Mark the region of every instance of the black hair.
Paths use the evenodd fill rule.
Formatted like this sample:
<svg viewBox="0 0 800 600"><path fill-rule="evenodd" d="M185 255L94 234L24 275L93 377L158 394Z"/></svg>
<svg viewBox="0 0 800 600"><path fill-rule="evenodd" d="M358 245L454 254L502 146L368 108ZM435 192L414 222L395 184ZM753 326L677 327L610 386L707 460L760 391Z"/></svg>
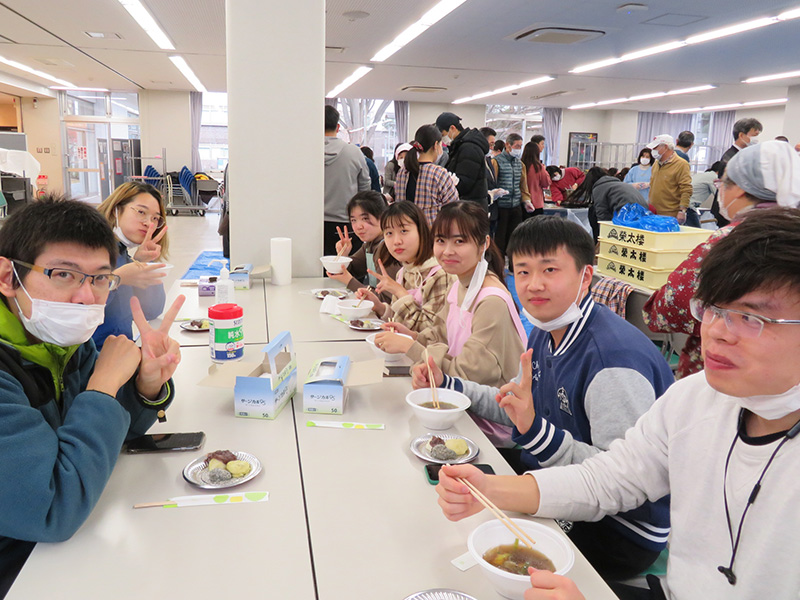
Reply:
<svg viewBox="0 0 800 600"><path fill-rule="evenodd" d="M374 161L374 153L372 149L370 147L366 146L360 146L359 148L364 155L369 159Z"/></svg>
<svg viewBox="0 0 800 600"><path fill-rule="evenodd" d="M381 215L381 227L383 231L390 227L397 227L405 220L411 221L417 227L419 239L419 249L412 263L419 266L433 256L433 238L425 216L421 209L413 202L407 201L399 201L390 205ZM379 250L377 258L386 265L391 260L397 261L393 258L384 243Z"/></svg>
<svg viewBox="0 0 800 600"><path fill-rule="evenodd" d="M800 209L777 207L751 211L731 232L713 245L701 264L696 295L702 302L719 306L730 304L755 291L772 292L787 288L800 295Z"/></svg>
<svg viewBox="0 0 800 600"><path fill-rule="evenodd" d="M496 137L498 135L497 134L496 130L490 127L481 127L479 130L482 135L488 140L489 137L492 136Z"/></svg>
<svg viewBox="0 0 800 600"><path fill-rule="evenodd" d="M540 157L539 147L537 142L531 141L525 145L521 158L521 159L527 170L533 165L534 172L539 173L543 167Z"/></svg>
<svg viewBox="0 0 800 600"><path fill-rule="evenodd" d="M789 142L789 140L786 136L780 135L778 136L776 136L775 139L777 141Z"/></svg>
<svg viewBox="0 0 800 600"><path fill-rule="evenodd" d="M751 129L755 129L759 133L764 130L762 125L756 118L745 118L739 120L734 123L733 131L732 132L734 141L738 140L740 134L742 133L746 135Z"/></svg>
<svg viewBox="0 0 800 600"><path fill-rule="evenodd" d="M726 167L726 163L722 161L716 161L705 171L708 172L714 171L717 174L718 178L722 178Z"/></svg>
<svg viewBox="0 0 800 600"><path fill-rule="evenodd" d="M380 220L383 212L386 208L386 202L382 194L373 190L367 190L356 193L347 204L347 209L348 217L357 207Z"/></svg>
<svg viewBox="0 0 800 600"><path fill-rule="evenodd" d="M624 179L630 170L630 168L629 167L625 167L619 171L616 175L616 176L620 181L624 181Z"/></svg>
<svg viewBox="0 0 800 600"><path fill-rule="evenodd" d="M436 142L441 142L442 136L436 125L422 125L416 132L412 143L412 147L407 153L404 160L404 165L407 171L416 177L419 173L419 161L418 157L420 153L429 151L434 146ZM416 142L422 149L421 151L414 147Z"/></svg>
<svg viewBox="0 0 800 600"><path fill-rule="evenodd" d="M563 173L559 166L554 165L546 166L546 170L548 174L551 178L556 174L563 175Z"/></svg>
<svg viewBox="0 0 800 600"><path fill-rule="evenodd" d="M681 132L678 136L676 141L676 145L685 148L690 147L694 143L695 139L695 135L690 131L686 130Z"/></svg>
<svg viewBox="0 0 800 600"><path fill-rule="evenodd" d="M102 249L108 251L110 267L115 268L118 252L118 243L106 218L92 206L82 202L70 200L64 195L51 193L38 200L30 203L19 209L6 218L0 231L0 256L33 264L44 251L48 244L63 243L71 243L91 249ZM19 277L23 278L29 269L15 265Z"/></svg>
<svg viewBox="0 0 800 600"><path fill-rule="evenodd" d="M501 140L496 140L493 147L493 150L497 152L503 152L505 148L505 142Z"/></svg>
<svg viewBox="0 0 800 600"><path fill-rule="evenodd" d="M480 246L486 243L486 239L490 234L490 223L487 212L478 203L469 201L459 201L446 204L442 207L433 224L432 229L433 238L449 238L454 225L463 236ZM485 255L491 271L505 284L504 273L504 261L500 252L492 239Z"/></svg>
<svg viewBox="0 0 800 600"><path fill-rule="evenodd" d="M392 157L387 163L393 163L395 166L395 173L399 170L400 166L396 159L397 149L405 142L400 142L396 144L393 152Z"/></svg>
<svg viewBox="0 0 800 600"><path fill-rule="evenodd" d="M612 167L607 169L606 170L607 175L614 177L616 177L618 170L616 167Z"/></svg>
<svg viewBox="0 0 800 600"><path fill-rule="evenodd" d="M592 191L595 184L600 178L608 175L606 171L603 168L595 166L593 167L587 172L583 181L576 189L569 193L569 199L580 199L584 197L587 201L591 201Z"/></svg>
<svg viewBox="0 0 800 600"><path fill-rule="evenodd" d="M526 220L514 230L509 241L507 251L511 267L516 256L545 256L554 254L562 247L572 256L577 269L582 269L587 265L593 265L595 256L595 245L591 235L580 225L561 217L554 216L540 216L536 218Z"/></svg>
<svg viewBox="0 0 800 600"><path fill-rule="evenodd" d="M531 141L533 143L538 145L538 144L546 139L544 135L538 134L537 134L532 136Z"/></svg>
<svg viewBox="0 0 800 600"><path fill-rule="evenodd" d="M505 141L507 146L510 146L523 139L522 136L516 133L512 133L508 134Z"/></svg>
<svg viewBox="0 0 800 600"><path fill-rule="evenodd" d="M641 159L645 154L649 155L650 159L650 163L651 167L654 164L655 160L653 156L651 148L643 147L640 151L637 157L636 165L639 165Z"/></svg>
<svg viewBox="0 0 800 600"><path fill-rule="evenodd" d="M339 123L340 115L338 110L334 107L330 105L325 105L325 132L332 132L336 130Z"/></svg>

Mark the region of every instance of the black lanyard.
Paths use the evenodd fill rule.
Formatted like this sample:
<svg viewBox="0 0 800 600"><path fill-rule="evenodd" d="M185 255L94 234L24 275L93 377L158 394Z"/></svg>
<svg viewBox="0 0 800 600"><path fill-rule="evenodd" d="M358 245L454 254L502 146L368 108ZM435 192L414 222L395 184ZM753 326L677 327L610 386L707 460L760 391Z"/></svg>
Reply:
<svg viewBox="0 0 800 600"><path fill-rule="evenodd" d="M754 503L761 488L761 483L766 473L782 446L800 432L800 420L787 432L772 454L767 462L751 492L739 523L735 539L730 519L730 513L727 498L727 476L729 464L734 447L744 426L745 410L742 409L739 416L739 427L730 448L726 459L723 484L723 493L726 517L732 548L732 553L729 566L718 566L718 570L725 576L731 585L735 585L737 581L736 576L733 571L733 567L740 540L743 524L750 507Z"/></svg>

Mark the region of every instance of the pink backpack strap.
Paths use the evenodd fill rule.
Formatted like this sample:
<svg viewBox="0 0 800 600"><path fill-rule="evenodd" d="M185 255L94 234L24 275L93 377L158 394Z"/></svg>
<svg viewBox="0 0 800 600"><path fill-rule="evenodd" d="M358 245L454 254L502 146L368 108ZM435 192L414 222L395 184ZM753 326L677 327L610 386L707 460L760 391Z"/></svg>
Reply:
<svg viewBox="0 0 800 600"><path fill-rule="evenodd" d="M480 301L489 296L497 296L504 300L507 305L513 323L524 346L527 344L527 336L518 314L516 306L508 292L499 288L493 287L486 287L481 290L475 300L473 306L477 306Z"/></svg>

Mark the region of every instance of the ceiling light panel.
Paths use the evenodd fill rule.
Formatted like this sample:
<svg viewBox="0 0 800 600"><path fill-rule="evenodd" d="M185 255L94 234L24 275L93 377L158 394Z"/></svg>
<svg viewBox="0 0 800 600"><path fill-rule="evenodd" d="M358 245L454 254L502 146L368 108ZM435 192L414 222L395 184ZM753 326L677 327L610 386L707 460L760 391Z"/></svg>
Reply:
<svg viewBox="0 0 800 600"><path fill-rule="evenodd" d="M364 76L372 70L372 67L364 66L360 66L348 77L326 94L326 98L335 98L342 92Z"/></svg>
<svg viewBox="0 0 800 600"><path fill-rule="evenodd" d="M465 2L467 0L440 0L437 4L423 15L419 20L412 24L399 34L395 39L380 50L372 57L371 62L383 62L429 28Z"/></svg>
<svg viewBox="0 0 800 600"><path fill-rule="evenodd" d="M610 58L576 67L569 72L575 74L594 70L621 63L667 52L690 45L698 44L761 28L800 17L800 7L783 12L776 16L765 17L703 32L689 37L684 40L680 40L669 42L652 47L628 53L618 57Z"/></svg>
<svg viewBox="0 0 800 600"><path fill-rule="evenodd" d="M544 76L538 78L526 81L518 84L507 86L490 91L477 94L472 96L459 99L452 102L452 104L460 104L476 100L490 96L505 93L551 81L555 79L553 76Z"/></svg>
<svg viewBox="0 0 800 600"><path fill-rule="evenodd" d="M728 110L736 108L744 108L777 105L784 104L789 100L786 98L778 98L769 100L744 102L728 104L672 110L668 114L677 114L699 112L709 112L721 110Z"/></svg>
<svg viewBox="0 0 800 600"><path fill-rule="evenodd" d="M160 48L164 50L175 50L175 47L166 34L160 27L147 9L140 0L119 0L120 4L124 7L137 23L157 45Z"/></svg>
<svg viewBox="0 0 800 600"><path fill-rule="evenodd" d="M743 80L742 83L759 83L763 82L776 80L796 77L800 77L800 70L795 71L787 72L777 74L754 77Z"/></svg>
<svg viewBox="0 0 800 600"><path fill-rule="evenodd" d="M715 85L704 85L673 90L665 92L658 92L647 94L588 103L574 105L567 108L575 110L600 106L638 101L668 96L696 93L715 89Z"/></svg>
<svg viewBox="0 0 800 600"><path fill-rule="evenodd" d="M0 55L0 63L5 64L9 66L47 80L65 87L75 87L74 84L23 64L13 60L8 59Z"/></svg>
<svg viewBox="0 0 800 600"><path fill-rule="evenodd" d="M202 92L207 92L207 90L200 80L186 62L184 58L178 55L169 57L172 62L197 91Z"/></svg>

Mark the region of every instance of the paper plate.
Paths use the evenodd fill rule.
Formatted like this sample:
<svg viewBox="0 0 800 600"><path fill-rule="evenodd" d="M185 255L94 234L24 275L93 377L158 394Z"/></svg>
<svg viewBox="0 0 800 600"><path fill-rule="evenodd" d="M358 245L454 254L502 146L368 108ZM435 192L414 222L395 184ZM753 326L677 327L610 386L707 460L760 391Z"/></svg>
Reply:
<svg viewBox="0 0 800 600"><path fill-rule="evenodd" d="M348 326L352 329L358 331L379 331L384 323L385 322L379 319L363 318L365 319L353 319L348 322ZM360 321L364 324L362 326L354 325L354 321Z"/></svg>
<svg viewBox="0 0 800 600"><path fill-rule="evenodd" d="M471 439L455 434L440 433L434 434L430 432L418 437L411 442L410 449L419 458L427 462L439 464L459 464L471 462L478 456L480 449ZM431 456L426 446L429 440L435 436L444 440L453 439L462 439L466 442L469 449L465 455L457 456L454 460L447 461L435 458Z"/></svg>
<svg viewBox="0 0 800 600"><path fill-rule="evenodd" d="M180 324L180 328L186 331L193 332L208 332L210 324L207 318L201 319L193 319L199 321L203 321L208 325L204 327L199 327L193 326L191 321L185 321Z"/></svg>
<svg viewBox="0 0 800 600"><path fill-rule="evenodd" d="M250 472L246 475L240 478L234 478L218 483L212 483L208 481L207 476L208 471L207 464L207 457L205 454L189 463L183 470L183 477L189 483L197 487L204 489L220 489L234 487L246 482L257 476L262 471L262 466L260 462L256 457L249 453L240 451L230 451L240 460L248 462L252 467Z"/></svg>
<svg viewBox="0 0 800 600"><path fill-rule="evenodd" d="M331 295L340 299L348 298L349 294L347 291L339 289L331 288L326 288L322 289L312 289L311 291L314 296L319 299L324 299L326 296Z"/></svg>
<svg viewBox="0 0 800 600"><path fill-rule="evenodd" d="M476 600L475 598L459 591L447 589L432 589L418 592L406 597L404 600Z"/></svg>

